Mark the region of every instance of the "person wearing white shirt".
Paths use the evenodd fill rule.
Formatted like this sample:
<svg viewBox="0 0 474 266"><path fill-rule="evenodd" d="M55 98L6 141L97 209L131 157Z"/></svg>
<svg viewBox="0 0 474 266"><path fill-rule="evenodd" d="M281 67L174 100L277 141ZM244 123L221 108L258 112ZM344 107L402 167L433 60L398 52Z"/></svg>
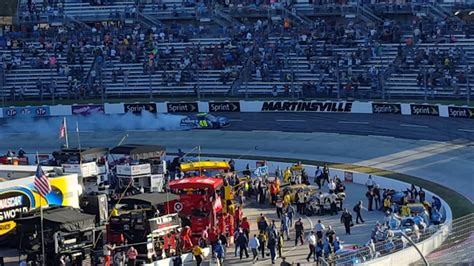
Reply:
<svg viewBox="0 0 474 266"><path fill-rule="evenodd" d="M370 174L366 183L366 187L367 186L369 190L372 190L373 189L375 185L375 181L373 180L371 175Z"/></svg>
<svg viewBox="0 0 474 266"><path fill-rule="evenodd" d="M253 256L253 261L254 263L257 259L258 261L258 252L260 245L260 243L258 239L256 234L253 235L255 236L251 239L249 241L248 245L252 252Z"/></svg>
<svg viewBox="0 0 474 266"><path fill-rule="evenodd" d="M331 179L331 180L328 184L329 193L332 194L333 194L336 188L336 183L335 185L334 179Z"/></svg>
<svg viewBox="0 0 474 266"><path fill-rule="evenodd" d="M310 251L306 259L307 259L308 263L312 255L314 257L314 261L316 261L316 254L315 249L317 241L314 231L311 231L310 235L308 236L307 241L308 242Z"/></svg>
<svg viewBox="0 0 474 266"><path fill-rule="evenodd" d="M323 235L323 231L326 229L324 225L321 221L322 220L318 220L318 222L315 226L316 236L317 234L317 239L322 239Z"/></svg>

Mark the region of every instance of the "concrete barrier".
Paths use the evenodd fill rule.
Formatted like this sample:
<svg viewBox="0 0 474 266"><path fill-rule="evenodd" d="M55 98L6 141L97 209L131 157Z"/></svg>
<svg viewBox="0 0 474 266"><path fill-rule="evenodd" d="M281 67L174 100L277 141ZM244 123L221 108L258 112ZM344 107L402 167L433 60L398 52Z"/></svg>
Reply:
<svg viewBox="0 0 474 266"><path fill-rule="evenodd" d="M170 258L168 258L161 260L156 261L152 263L146 264L144 265L149 266L168 266L166 265L172 266L174 265L173 261L174 257ZM190 262L192 262L194 259L192 253L187 253L182 255L181 254L181 258L183 262L183 263ZM210 248L204 248L203 251L205 257L208 258L209 258L211 252Z"/></svg>
<svg viewBox="0 0 474 266"><path fill-rule="evenodd" d="M390 113L396 115L425 115L456 118L474 118L474 107L433 104L394 103L335 101L289 101L285 100L281 101L277 100L271 101L242 101L231 101L228 108L222 101L218 102L220 106L230 110L228 112L292 112L325 113L329 112L334 113L360 113L364 114L381 113ZM25 114L22 110L27 108L17 108L18 114L12 115L10 111L16 107L0 108L0 117L19 118L23 117L56 116L66 116L72 114L73 105L56 105L52 106L44 106L48 112L33 112L36 110L31 110ZM104 103L103 108L105 114L125 114L125 103ZM198 108L193 112L213 112L208 108L212 102L200 101L179 102L196 106ZM167 102L151 102L143 104L156 104L156 109L152 112L163 113L168 113ZM218 112L223 112L220 108Z"/></svg>

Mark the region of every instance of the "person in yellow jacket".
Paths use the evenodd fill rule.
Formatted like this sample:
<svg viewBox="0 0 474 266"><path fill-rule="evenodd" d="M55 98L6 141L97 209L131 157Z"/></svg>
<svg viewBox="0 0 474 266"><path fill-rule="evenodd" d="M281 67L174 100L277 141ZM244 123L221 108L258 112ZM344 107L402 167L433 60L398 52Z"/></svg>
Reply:
<svg viewBox="0 0 474 266"><path fill-rule="evenodd" d="M192 253L196 260L196 265L199 266L200 266L203 260L203 255L204 257L203 250L199 245L194 245L193 250L192 248Z"/></svg>
<svg viewBox="0 0 474 266"><path fill-rule="evenodd" d="M284 173L284 181L285 183L289 183L290 182L291 172L289 168L290 167L287 167Z"/></svg>
<svg viewBox="0 0 474 266"><path fill-rule="evenodd" d="M383 202L384 212L390 209L391 205L391 197L389 194L384 200Z"/></svg>
<svg viewBox="0 0 474 266"><path fill-rule="evenodd" d="M285 207L287 207L291 202L291 198L290 193L285 193L284 197L283 198L283 202Z"/></svg>
<svg viewBox="0 0 474 266"><path fill-rule="evenodd" d="M280 192L280 188L281 184L280 179L276 178L275 183L276 189L276 193L279 194Z"/></svg>
<svg viewBox="0 0 474 266"><path fill-rule="evenodd" d="M405 217L410 215L410 209L407 205L403 205L401 208L401 215Z"/></svg>

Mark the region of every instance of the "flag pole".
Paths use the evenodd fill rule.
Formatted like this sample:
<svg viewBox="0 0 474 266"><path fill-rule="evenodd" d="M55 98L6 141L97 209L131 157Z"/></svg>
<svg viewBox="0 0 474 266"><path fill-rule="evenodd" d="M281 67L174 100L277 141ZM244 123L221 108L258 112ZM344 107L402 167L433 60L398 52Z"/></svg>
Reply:
<svg viewBox="0 0 474 266"><path fill-rule="evenodd" d="M65 140L66 148L69 148L68 134L67 129L67 121L65 116L64 118L64 122L63 120L64 126L65 136Z"/></svg>
<svg viewBox="0 0 474 266"><path fill-rule="evenodd" d="M45 253L44 240L44 236L43 217L43 212L42 199L43 197L40 192L39 194L40 202L40 221L41 239L42 257L41 261L41 265L44 266L45 264ZM38 167L40 165L39 156L38 152L36 152L37 162Z"/></svg>
<svg viewBox="0 0 474 266"><path fill-rule="evenodd" d="M77 121L76 123L76 130L78 142L78 147L80 151L81 149L81 145L79 131L79 126Z"/></svg>

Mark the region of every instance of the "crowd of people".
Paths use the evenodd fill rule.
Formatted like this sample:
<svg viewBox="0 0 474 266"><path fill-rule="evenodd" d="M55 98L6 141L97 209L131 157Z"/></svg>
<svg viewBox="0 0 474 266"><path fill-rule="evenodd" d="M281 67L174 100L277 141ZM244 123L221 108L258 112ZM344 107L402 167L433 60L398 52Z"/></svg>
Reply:
<svg viewBox="0 0 474 266"><path fill-rule="evenodd" d="M191 25L181 24L178 19L170 24L162 24L155 26L145 26L141 23L127 24L120 22L102 22L91 25L71 23L55 27L34 26L6 27L0 39L0 46L12 51L10 56L2 52L2 61L7 71L28 65L32 68L54 69L58 78L66 77L68 86L64 97L92 97L100 95L107 85L98 81L110 76L111 83L121 81L126 89L133 77L126 68L120 72L120 67L115 67L114 63L143 63L143 75L154 75L159 72L163 85L174 86L199 83L200 71L219 70L221 84L230 86L237 79L244 81L278 82L273 86L272 95L296 93L301 96L333 97L338 96L371 97L379 94L384 82L391 74L390 67L395 72L411 70L420 72L419 84L426 84L432 92L437 85L452 87L455 94L459 91L457 85L466 81L466 73L458 70L455 66L466 64L465 53L457 50L448 52L430 51L417 47L418 43L441 42L456 42L455 38L444 38L452 32L463 27L460 21L447 17L443 20L435 20L429 17L413 16L413 23L387 19L382 23L342 22L332 18L318 19L309 24L301 24L286 17L282 22L264 18L253 20L243 19L234 25L205 27L199 24ZM395 61L385 66L369 63L383 57L383 43L403 43L403 31L409 31L413 36L399 51ZM206 47L196 43L185 46L183 57L177 59L173 42L185 43L195 36L225 37L227 41ZM50 1L40 7L31 1L23 7L24 16L29 17L43 10L54 14L63 12L63 3L59 1ZM244 8L254 6L280 5L298 14L290 0L282 3L271 2L236 1L219 3L224 6ZM300 76L295 56L307 58L302 62L315 77ZM96 69L84 63L99 55L103 55L103 64ZM355 48L351 54L333 49L338 47ZM52 94L51 84L47 84L43 93L38 90L38 96L47 93ZM142 8L147 4L137 0L136 4L125 9ZM165 3L154 1L150 4L162 8ZM35 88L22 88L29 96ZM183 6L197 6L193 1L187 1ZM113 4L100 0L97 5ZM14 94L20 93L20 88L15 88ZM205 2L206 7L211 8L211 3ZM431 66L427 70L422 66ZM272 12L278 12L275 7Z"/></svg>

